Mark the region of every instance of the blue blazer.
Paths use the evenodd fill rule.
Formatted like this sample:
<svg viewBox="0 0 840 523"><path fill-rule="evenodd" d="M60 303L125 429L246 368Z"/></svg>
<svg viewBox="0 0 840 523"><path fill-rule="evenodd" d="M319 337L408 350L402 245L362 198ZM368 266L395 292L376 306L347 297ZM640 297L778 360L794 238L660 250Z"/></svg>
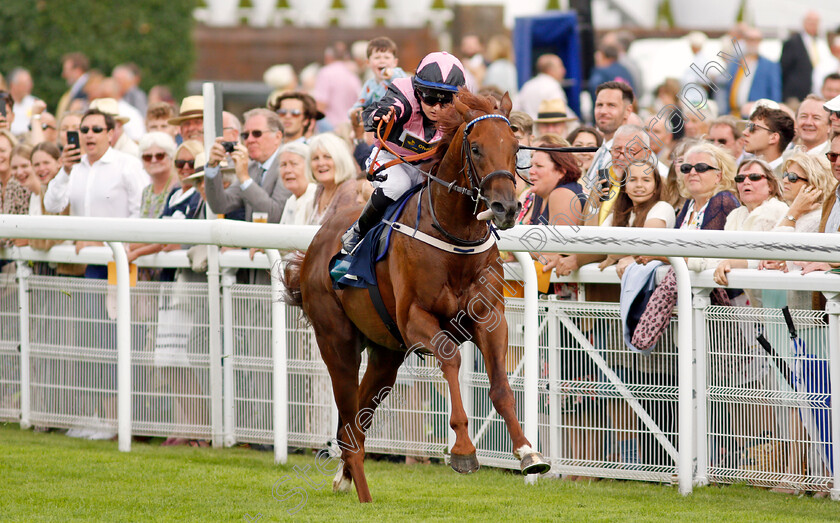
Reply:
<svg viewBox="0 0 840 523"><path fill-rule="evenodd" d="M750 69L750 76L753 78L752 83L748 96L748 101L753 101L764 98L779 102L782 101L781 69L779 64L763 57L759 56L757 64L754 69ZM725 96L721 114L728 114L730 111L729 102L731 83L725 89ZM730 63L728 69L728 73L734 78L736 71L741 65Z"/></svg>

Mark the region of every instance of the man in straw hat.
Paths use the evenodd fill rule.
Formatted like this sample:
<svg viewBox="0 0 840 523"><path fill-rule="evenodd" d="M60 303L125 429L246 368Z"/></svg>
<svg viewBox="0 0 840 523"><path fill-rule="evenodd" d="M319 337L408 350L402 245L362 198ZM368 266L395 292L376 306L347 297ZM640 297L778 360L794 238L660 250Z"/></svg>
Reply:
<svg viewBox="0 0 840 523"><path fill-rule="evenodd" d="M118 103L114 98L99 98L92 101L90 105L90 109L96 109L113 117L115 124L114 132L112 136L111 145L114 149L118 150L139 158L141 153L138 146L124 131L124 125L130 121L129 116L124 116L120 114Z"/></svg>
<svg viewBox="0 0 840 523"><path fill-rule="evenodd" d="M183 141L190 140L196 140L203 143L204 139L203 128L203 113L204 105L203 96L198 95L194 96L189 96L183 99L180 106L179 116L168 120L168 124L179 126L179 133Z"/></svg>
<svg viewBox="0 0 840 523"><path fill-rule="evenodd" d="M567 123L577 119L569 115L566 103L562 98L555 98L555 99L543 100L540 104L537 117L534 121L537 129L537 135L543 135L549 133L555 133L564 138L568 135Z"/></svg>

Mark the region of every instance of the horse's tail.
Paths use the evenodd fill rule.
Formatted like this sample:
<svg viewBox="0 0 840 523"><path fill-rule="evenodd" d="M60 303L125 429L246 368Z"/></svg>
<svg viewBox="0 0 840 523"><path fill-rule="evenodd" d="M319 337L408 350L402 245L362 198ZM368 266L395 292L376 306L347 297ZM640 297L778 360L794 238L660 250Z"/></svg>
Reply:
<svg viewBox="0 0 840 523"><path fill-rule="evenodd" d="M300 274L305 253L300 251L296 251L285 257L285 267L283 277L284 287L283 300L288 305L302 307L302 300Z"/></svg>

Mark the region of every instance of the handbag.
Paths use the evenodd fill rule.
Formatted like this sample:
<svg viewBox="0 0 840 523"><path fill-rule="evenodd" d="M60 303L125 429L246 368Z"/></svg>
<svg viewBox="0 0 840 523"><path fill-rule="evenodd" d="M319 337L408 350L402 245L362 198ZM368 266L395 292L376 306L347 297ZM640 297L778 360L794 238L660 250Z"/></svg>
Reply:
<svg viewBox="0 0 840 523"><path fill-rule="evenodd" d="M640 318L632 337L631 342L636 348L642 351L650 351L658 341L670 323L677 300L677 284L675 270L671 267L663 280L653 292ZM730 306L731 300L725 289L715 287L710 296L713 305Z"/></svg>

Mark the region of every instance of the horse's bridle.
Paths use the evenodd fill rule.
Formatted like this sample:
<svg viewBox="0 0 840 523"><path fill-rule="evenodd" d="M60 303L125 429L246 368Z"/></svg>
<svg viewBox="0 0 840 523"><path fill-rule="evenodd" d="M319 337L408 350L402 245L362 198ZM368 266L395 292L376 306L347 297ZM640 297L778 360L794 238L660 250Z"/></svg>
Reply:
<svg viewBox="0 0 840 523"><path fill-rule="evenodd" d="M510 171L502 170L496 170L479 179L477 175L477 171L474 164L471 147L468 137L474 125L481 121L488 119L501 119L510 126L510 121L504 116L500 114L487 114L476 118L465 124L463 133L462 148L462 156L466 159L464 167L467 171L467 178L470 184L470 188L467 188L456 185L457 181L447 182L437 177L432 174L428 174L430 179L444 186L449 190L453 190L471 198L476 204L476 209L474 214L477 214L478 205L483 201L489 207L489 202L486 197L482 194L485 184L490 180L499 176L503 176L515 183L515 177Z"/></svg>
<svg viewBox="0 0 840 523"><path fill-rule="evenodd" d="M515 184L515 176L508 170L496 170L479 179L473 159L471 145L468 138L473 126L481 121L489 119L501 119L510 127L510 121L502 114L487 114L478 117L465 124L463 133L462 148L462 155L465 160L464 166L461 172L465 169L470 188L457 185L457 179L450 182L445 181L430 173L426 173L429 179L446 187L448 191L455 191L471 198L475 203L474 215L478 215L478 207L482 201L490 210L490 202L483 193L485 185L489 180L501 176L506 178ZM428 195L430 212L434 227L449 240L455 243L466 246L476 246L484 243L492 232L492 227L488 226L487 234L480 240L467 240L453 235L444 229L437 219L432 202L432 197L430 189Z"/></svg>

